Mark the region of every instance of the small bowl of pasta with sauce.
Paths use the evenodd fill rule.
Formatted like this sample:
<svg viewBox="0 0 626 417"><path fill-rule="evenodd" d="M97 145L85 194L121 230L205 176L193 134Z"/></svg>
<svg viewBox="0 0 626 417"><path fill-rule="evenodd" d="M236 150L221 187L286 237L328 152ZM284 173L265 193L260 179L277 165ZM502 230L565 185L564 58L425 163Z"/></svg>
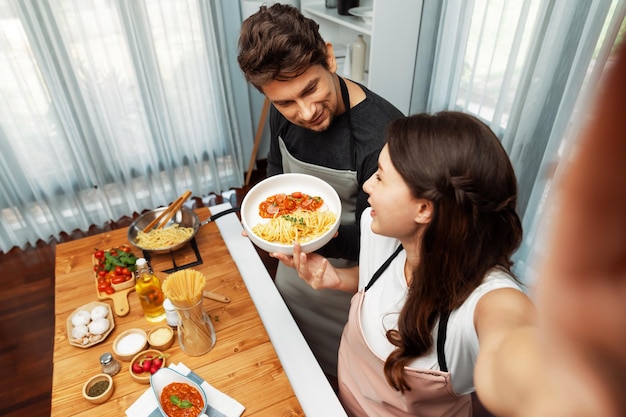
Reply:
<svg viewBox="0 0 626 417"><path fill-rule="evenodd" d="M150 376L150 383L158 402L159 409L164 416L175 417L206 417L207 401L206 394L198 384L188 377L170 368L162 368Z"/></svg>
<svg viewBox="0 0 626 417"><path fill-rule="evenodd" d="M340 223L342 210L340 198L334 188L326 182L314 176L296 173L290 173L269 177L255 185L244 197L241 207L241 219L244 230L254 244L265 251L283 253L289 255L293 254L293 243L297 241L301 245L303 252L308 253L316 251L325 245L335 236Z"/></svg>

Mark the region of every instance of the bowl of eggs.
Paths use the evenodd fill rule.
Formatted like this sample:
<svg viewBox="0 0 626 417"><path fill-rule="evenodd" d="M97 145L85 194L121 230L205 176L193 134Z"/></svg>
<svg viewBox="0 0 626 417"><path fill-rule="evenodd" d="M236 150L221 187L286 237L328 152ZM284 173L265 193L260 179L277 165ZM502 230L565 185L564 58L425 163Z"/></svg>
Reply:
<svg viewBox="0 0 626 417"><path fill-rule="evenodd" d="M272 176L260 182L247 192L241 206L241 215L242 225L247 235L254 244L265 251L283 253L289 255L293 254L293 242L297 241L305 253L314 252L328 243L335 235L339 227L342 211L341 201L335 189L322 179L309 175L297 173L289 173Z"/></svg>
<svg viewBox="0 0 626 417"><path fill-rule="evenodd" d="M67 320L67 324L68 338L70 345L83 348L88 348L104 341L115 327L113 316L110 306L106 303L98 302L91 302L78 308L71 313Z"/></svg>

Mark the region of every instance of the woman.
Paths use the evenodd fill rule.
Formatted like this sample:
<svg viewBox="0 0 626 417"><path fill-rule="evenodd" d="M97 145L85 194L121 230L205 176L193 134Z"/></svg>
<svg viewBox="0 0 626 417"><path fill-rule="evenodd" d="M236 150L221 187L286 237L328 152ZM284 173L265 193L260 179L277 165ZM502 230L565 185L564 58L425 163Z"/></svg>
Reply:
<svg viewBox="0 0 626 417"><path fill-rule="evenodd" d="M339 354L339 396L350 416L471 416L470 393L474 391L475 364L477 378L489 378L494 354L505 336L535 323L535 309L511 273L511 256L520 243L522 235L521 222L516 212L517 190L515 175L507 155L493 131L475 118L458 112L443 112L435 115L421 114L395 120L389 127L386 145L380 153L377 172L363 184L371 208L366 209L361 220L362 233L359 266L343 269L335 268L318 254L304 254L296 244L293 258L278 254L272 254L298 271L299 275L315 289L330 288L357 293L352 299L348 322L343 332Z"/></svg>

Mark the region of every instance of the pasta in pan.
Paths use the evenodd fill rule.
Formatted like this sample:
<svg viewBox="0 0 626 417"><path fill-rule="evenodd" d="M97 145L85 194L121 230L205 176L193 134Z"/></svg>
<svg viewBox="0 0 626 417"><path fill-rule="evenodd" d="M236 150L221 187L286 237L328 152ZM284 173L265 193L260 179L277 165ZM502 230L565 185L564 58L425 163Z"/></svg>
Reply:
<svg viewBox="0 0 626 417"><path fill-rule="evenodd" d="M270 220L266 223L260 223L253 227L253 232L258 236L267 241L284 244L291 244L294 242L303 243L314 239L322 235L331 228L336 219L336 215L331 211L316 211L296 210L294 212L276 217Z"/></svg>
<svg viewBox="0 0 626 417"><path fill-rule="evenodd" d="M189 239L194 234L194 229L190 227L182 227L177 224L161 229L153 229L148 232L139 231L136 237L136 241L139 246L144 249L153 250L165 249Z"/></svg>

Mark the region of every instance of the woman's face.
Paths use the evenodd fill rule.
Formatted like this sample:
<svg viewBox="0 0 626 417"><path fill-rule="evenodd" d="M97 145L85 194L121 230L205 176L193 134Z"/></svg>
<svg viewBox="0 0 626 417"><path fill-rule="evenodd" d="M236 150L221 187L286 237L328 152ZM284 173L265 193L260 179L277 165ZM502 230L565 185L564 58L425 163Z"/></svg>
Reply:
<svg viewBox="0 0 626 417"><path fill-rule="evenodd" d="M364 183L363 190L370 195L368 201L372 209L371 213L373 220L371 228L374 233L404 240L415 236L417 231L420 227L421 219L420 214L426 200L414 198L405 182L393 165L391 161L387 145L385 145L380 153L378 163L378 170Z"/></svg>

